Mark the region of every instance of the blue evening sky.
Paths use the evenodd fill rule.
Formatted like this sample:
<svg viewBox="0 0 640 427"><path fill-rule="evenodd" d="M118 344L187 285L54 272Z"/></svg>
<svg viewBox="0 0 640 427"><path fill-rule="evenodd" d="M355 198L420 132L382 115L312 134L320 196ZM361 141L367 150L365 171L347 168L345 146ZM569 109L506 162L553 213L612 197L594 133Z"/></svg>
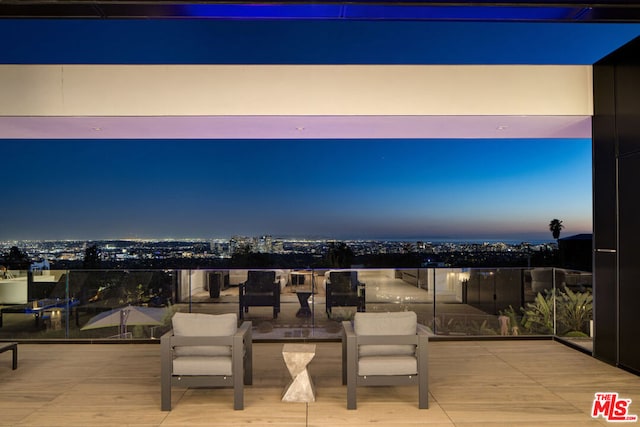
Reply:
<svg viewBox="0 0 640 427"><path fill-rule="evenodd" d="M334 238L552 239L547 226L553 217L564 221L563 236L591 231L591 140L507 140L183 141L1 141L3 197L0 219L0 239L68 239L192 237L228 237L232 235L316 236ZM0 35L5 47L0 56L1 64L521 64L590 65L640 34L640 25L621 23L504 22L318 19L253 20L213 19L106 20L84 19L8 19L0 27ZM208 15L201 8L194 15Z"/></svg>
<svg viewBox="0 0 640 427"><path fill-rule="evenodd" d="M3 207L0 211L0 239L60 239L229 237L236 234L293 237L426 239L430 238L531 240L551 238L547 223L557 217L565 223L564 236L591 231L591 140L574 140L408 140L154 141L104 140L82 141L1 141L4 161L0 173L3 184Z"/></svg>

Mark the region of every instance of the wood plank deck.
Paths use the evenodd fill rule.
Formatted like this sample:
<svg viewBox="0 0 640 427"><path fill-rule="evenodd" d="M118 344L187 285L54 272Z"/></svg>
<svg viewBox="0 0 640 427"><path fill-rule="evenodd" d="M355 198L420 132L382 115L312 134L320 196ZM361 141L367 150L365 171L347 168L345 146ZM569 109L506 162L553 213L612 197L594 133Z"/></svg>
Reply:
<svg viewBox="0 0 640 427"><path fill-rule="evenodd" d="M282 343L254 343L254 384L245 390L245 411L234 411L232 389L174 389L172 412L160 411L159 346L153 344L20 344L19 368L12 371L10 363L0 363L0 426L205 426L361 426L368 425L391 426L419 425L424 426L563 426L608 425L602 418L592 419L590 413L595 392L617 391L622 397L632 399L629 413L640 414L640 377L603 363L554 341L484 341L480 342L430 342L430 409L420 411L417 406L417 387L359 388L358 393L358 410L346 410L346 387L341 385L340 344L331 342L317 343L317 355L308 366L317 390L316 403L282 403L281 396L290 378L281 355Z"/></svg>

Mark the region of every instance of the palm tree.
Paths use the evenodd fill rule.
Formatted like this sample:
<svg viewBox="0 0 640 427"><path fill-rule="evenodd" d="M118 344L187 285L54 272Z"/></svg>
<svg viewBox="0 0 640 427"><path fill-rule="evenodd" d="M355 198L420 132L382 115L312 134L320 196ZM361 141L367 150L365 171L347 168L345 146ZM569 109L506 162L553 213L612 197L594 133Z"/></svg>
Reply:
<svg viewBox="0 0 640 427"><path fill-rule="evenodd" d="M552 233L554 239L558 240L560 235L561 229L565 227L562 223L562 221L557 219L553 219L549 224L549 229Z"/></svg>

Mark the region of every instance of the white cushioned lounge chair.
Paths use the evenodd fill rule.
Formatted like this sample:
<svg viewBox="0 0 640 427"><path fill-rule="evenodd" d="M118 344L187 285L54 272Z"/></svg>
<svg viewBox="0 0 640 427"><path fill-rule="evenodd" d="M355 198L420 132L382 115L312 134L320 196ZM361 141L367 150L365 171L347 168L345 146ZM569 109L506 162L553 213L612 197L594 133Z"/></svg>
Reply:
<svg viewBox="0 0 640 427"><path fill-rule="evenodd" d="M417 315L413 312L375 313L367 313L357 312L353 321L343 321L344 336L342 341L343 351L343 384L347 384L347 409L356 409L357 405L357 386L414 385L418 385L420 410L428 408L428 337L426 329L417 324Z"/></svg>
<svg viewBox="0 0 640 427"><path fill-rule="evenodd" d="M172 318L173 329L162 336L161 341L161 410L171 411L171 386L188 387L234 387L234 409L239 410L244 408L244 385L252 384L252 349L251 322L245 322L239 327L236 313L213 315L198 313L177 313Z"/></svg>

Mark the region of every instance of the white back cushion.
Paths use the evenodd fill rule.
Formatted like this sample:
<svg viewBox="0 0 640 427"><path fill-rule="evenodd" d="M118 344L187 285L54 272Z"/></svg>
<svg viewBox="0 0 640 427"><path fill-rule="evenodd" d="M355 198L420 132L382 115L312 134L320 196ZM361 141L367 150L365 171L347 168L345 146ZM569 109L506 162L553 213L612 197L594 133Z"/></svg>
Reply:
<svg viewBox="0 0 640 427"><path fill-rule="evenodd" d="M237 330L237 313L232 313L215 315L200 313L184 313L178 312L173 315L172 323L174 335L181 336L229 336L234 334Z"/></svg>
<svg viewBox="0 0 640 427"><path fill-rule="evenodd" d="M394 336L403 335L415 335L417 330L417 316L415 312L408 311L406 312L376 313L367 313L359 312L355 314L354 321L354 330L356 335L390 335ZM410 355L415 355L415 345L361 345L359 349L359 356Z"/></svg>
<svg viewBox="0 0 640 427"><path fill-rule="evenodd" d="M233 313L217 315L206 314L202 313L184 313L178 312L173 315L172 321L173 331L175 336L205 336L209 337L230 336L234 334L237 330L237 314ZM230 346L183 346L175 348L175 356L231 356L231 350Z"/></svg>

